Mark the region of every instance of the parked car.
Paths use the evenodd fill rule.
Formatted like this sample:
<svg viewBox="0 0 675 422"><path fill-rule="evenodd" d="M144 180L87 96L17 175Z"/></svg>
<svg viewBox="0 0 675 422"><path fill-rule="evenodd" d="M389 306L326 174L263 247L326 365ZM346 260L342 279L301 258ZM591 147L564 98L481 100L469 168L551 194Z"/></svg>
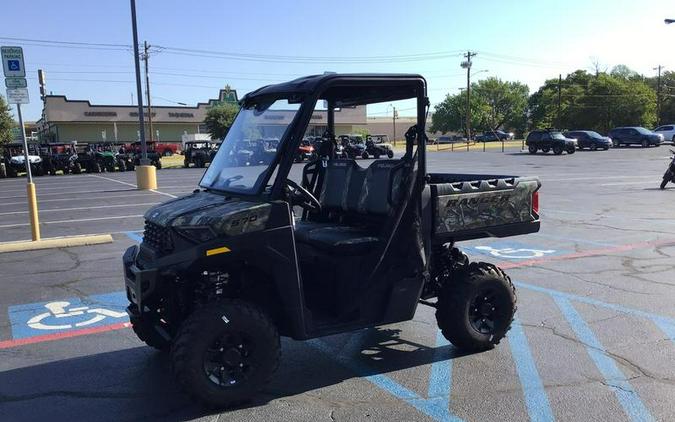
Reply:
<svg viewBox="0 0 675 422"><path fill-rule="evenodd" d="M594 150L601 149L608 150L612 144L612 140L608 137L603 136L594 131L582 130L574 130L563 133L567 137L577 139L577 146L579 150L587 148Z"/></svg>
<svg viewBox="0 0 675 422"><path fill-rule="evenodd" d="M578 140L565 137L560 131L549 129L551 130L534 130L529 133L526 139L526 143L530 154L536 154L538 150L547 153L552 150L557 155L561 155L565 150L569 154L573 154L576 150Z"/></svg>
<svg viewBox="0 0 675 422"><path fill-rule="evenodd" d="M163 156L167 157L179 152L179 144L172 142L156 142L155 150Z"/></svg>
<svg viewBox="0 0 675 422"><path fill-rule="evenodd" d="M664 125L660 126L655 129L654 130L655 133L662 135L664 139L662 140L667 141L671 141L674 145L675 143L675 124L667 124L669 125Z"/></svg>
<svg viewBox="0 0 675 422"><path fill-rule="evenodd" d="M612 139L614 147L620 147L624 145L638 144L645 148L653 145L658 147L662 143L664 138L662 134L657 134L643 127L619 127L611 130L608 135Z"/></svg>
<svg viewBox="0 0 675 422"><path fill-rule="evenodd" d="M514 134L505 132L500 130L494 131L486 131L481 135L477 135L474 139L478 142L486 142L507 140L511 140L514 138Z"/></svg>
<svg viewBox="0 0 675 422"><path fill-rule="evenodd" d="M436 139L434 143L439 144L448 144L453 143L466 142L466 139L458 135L445 136L444 134L444 136L440 136Z"/></svg>

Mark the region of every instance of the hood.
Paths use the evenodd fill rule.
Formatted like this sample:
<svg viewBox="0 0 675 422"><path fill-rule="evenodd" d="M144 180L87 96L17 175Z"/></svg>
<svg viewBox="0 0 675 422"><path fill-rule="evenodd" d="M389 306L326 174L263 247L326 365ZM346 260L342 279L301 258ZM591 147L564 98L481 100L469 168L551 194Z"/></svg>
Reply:
<svg viewBox="0 0 675 422"><path fill-rule="evenodd" d="M209 226L215 233L231 235L264 229L271 211L271 204L262 202L253 202L206 192L197 192L190 195L175 199L152 207L145 213L144 218L149 222L165 227L182 227Z"/></svg>

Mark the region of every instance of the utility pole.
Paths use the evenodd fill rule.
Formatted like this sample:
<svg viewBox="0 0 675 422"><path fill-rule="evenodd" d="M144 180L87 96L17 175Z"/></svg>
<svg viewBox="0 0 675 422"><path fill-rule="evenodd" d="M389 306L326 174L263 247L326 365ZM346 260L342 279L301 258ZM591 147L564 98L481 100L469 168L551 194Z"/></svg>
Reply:
<svg viewBox="0 0 675 422"><path fill-rule="evenodd" d="M471 121L470 98L470 72L472 64L471 58L478 53L468 51L464 56L467 60L461 63L461 67L467 69L467 80L466 113L466 125L467 145L471 138Z"/></svg>
<svg viewBox="0 0 675 422"><path fill-rule="evenodd" d="M657 84L657 126L661 124L661 71L663 67L662 65L659 65L653 69L658 71Z"/></svg>
<svg viewBox="0 0 675 422"><path fill-rule="evenodd" d="M144 43L144 57L145 67L146 87L146 91L148 110L149 136L149 140L152 144L153 140L153 128L152 121L151 98L150 91L149 74L148 67L149 51L149 47L146 40Z"/></svg>
<svg viewBox="0 0 675 422"><path fill-rule="evenodd" d="M558 89L558 95L557 116L557 129L563 129L559 126L561 126L561 89L562 79L561 74L559 74Z"/></svg>
<svg viewBox="0 0 675 422"><path fill-rule="evenodd" d="M392 106L393 110L392 114L393 134L393 140L395 146L396 144L396 125L395 120L396 122L397 114L396 107L394 106Z"/></svg>

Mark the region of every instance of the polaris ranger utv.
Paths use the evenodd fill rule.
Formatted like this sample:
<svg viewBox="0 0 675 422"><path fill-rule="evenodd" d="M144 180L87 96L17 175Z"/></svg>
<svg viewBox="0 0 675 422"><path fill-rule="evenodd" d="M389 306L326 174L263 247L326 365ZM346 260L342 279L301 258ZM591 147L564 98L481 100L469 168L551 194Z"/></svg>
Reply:
<svg viewBox="0 0 675 422"><path fill-rule="evenodd" d="M413 319L418 303L436 308L436 318L443 335L461 350L478 351L492 348L507 334L516 309L515 290L508 276L494 264L470 261L454 244L460 241L485 237L506 237L539 231L538 179L513 176L427 173L425 123L429 105L425 78L416 75L324 74L264 87L247 94L241 101L241 109L215 157L194 193L156 206L147 211L143 241L124 252L123 264L130 319L137 336L155 349L169 349L175 377L187 392L203 403L224 407L252 397L270 378L280 362L280 336L303 340ZM376 160L364 169L352 159L334 159L335 108L416 99L418 121L406 133L406 151L402 158ZM254 133L264 133L270 117L282 111L291 116L283 128L276 154L272 162L243 165L229 158L238 143ZM305 164L300 183L287 178L316 104L327 103L327 135L316 160Z"/></svg>

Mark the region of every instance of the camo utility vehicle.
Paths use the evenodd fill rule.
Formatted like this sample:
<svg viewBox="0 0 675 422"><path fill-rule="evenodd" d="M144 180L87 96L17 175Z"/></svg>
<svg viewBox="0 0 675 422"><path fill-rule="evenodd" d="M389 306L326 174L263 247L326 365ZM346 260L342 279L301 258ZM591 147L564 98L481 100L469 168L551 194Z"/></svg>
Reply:
<svg viewBox="0 0 675 422"><path fill-rule="evenodd" d="M260 88L242 98L241 109L213 161L193 193L156 206L146 212L143 242L126 250L123 261L131 323L139 338L155 348L170 350L174 374L187 392L208 405L227 406L249 398L268 381L280 362L280 336L303 340L413 319L418 303L436 308L436 318L443 335L458 348L470 352L488 349L499 343L509 329L516 307L515 290L508 276L494 264L470 261L455 245L459 241L487 237L506 237L539 231L538 179L496 175L434 173L427 170L425 126L429 103L425 78L416 75L324 74ZM364 169L352 159L334 159L335 108L415 99L417 123L406 132L406 153L399 159L374 160ZM282 111L289 116L272 162L244 165L230 159L232 150L252 133L264 133L269 119ZM317 159L304 165L301 182L289 179L289 172L317 104L327 103L327 123L329 134Z"/></svg>

